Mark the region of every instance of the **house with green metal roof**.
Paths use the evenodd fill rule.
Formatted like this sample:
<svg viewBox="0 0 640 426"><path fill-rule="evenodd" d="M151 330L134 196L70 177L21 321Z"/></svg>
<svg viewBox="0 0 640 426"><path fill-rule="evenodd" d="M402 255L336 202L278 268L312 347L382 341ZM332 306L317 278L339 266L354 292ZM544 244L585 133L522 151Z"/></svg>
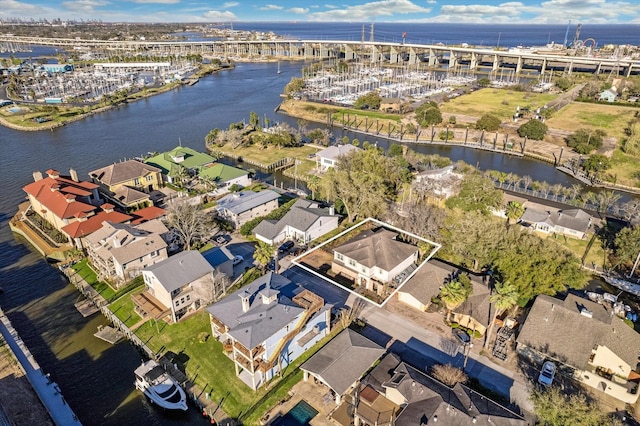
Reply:
<svg viewBox="0 0 640 426"><path fill-rule="evenodd" d="M172 150L158 154L144 161L145 163L161 169L163 176L167 182L174 183L181 174L186 170L190 176L208 177L217 184L219 188L223 188L236 184L242 187L249 185L251 182L247 171L220 163L216 163L216 159L208 154L199 152L191 148L179 146Z"/></svg>

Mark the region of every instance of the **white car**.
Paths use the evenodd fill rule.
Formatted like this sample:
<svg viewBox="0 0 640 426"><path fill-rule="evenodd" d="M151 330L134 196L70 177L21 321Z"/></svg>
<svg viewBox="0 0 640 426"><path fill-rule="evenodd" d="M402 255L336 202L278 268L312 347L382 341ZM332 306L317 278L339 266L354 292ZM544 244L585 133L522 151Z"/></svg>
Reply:
<svg viewBox="0 0 640 426"><path fill-rule="evenodd" d="M555 375L556 369L556 365L550 361L545 361L538 377L538 383L539 383L545 386L550 386L552 383Z"/></svg>
<svg viewBox="0 0 640 426"><path fill-rule="evenodd" d="M235 266L243 262L244 261L244 257L240 255L235 255L233 259L233 266Z"/></svg>

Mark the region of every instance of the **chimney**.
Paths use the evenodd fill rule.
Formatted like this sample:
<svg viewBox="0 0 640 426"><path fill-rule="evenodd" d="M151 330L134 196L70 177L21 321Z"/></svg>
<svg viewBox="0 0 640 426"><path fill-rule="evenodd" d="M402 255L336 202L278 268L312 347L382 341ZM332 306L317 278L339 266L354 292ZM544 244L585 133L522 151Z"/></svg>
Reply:
<svg viewBox="0 0 640 426"><path fill-rule="evenodd" d="M114 211L114 205L107 203L106 203L101 206L102 210L106 213L110 213Z"/></svg>
<svg viewBox="0 0 640 426"><path fill-rule="evenodd" d="M66 193L65 198L67 202L67 203L71 203L75 201L75 198L76 196L72 194L67 194Z"/></svg>
<svg viewBox="0 0 640 426"><path fill-rule="evenodd" d="M36 172L33 172L33 178L35 182L36 182L43 179L43 175L42 172L38 171L34 171Z"/></svg>
<svg viewBox="0 0 640 426"><path fill-rule="evenodd" d="M71 167L69 171L71 179L75 182L79 182L78 175L76 170L72 168Z"/></svg>
<svg viewBox="0 0 640 426"><path fill-rule="evenodd" d="M242 294L240 294L242 304L242 308L243 312L247 312L250 308L250 304L249 300L250 298L250 294L249 292L245 290Z"/></svg>
<svg viewBox="0 0 640 426"><path fill-rule="evenodd" d="M50 169L46 171L48 177L55 179L59 178L60 174L57 170L51 169Z"/></svg>

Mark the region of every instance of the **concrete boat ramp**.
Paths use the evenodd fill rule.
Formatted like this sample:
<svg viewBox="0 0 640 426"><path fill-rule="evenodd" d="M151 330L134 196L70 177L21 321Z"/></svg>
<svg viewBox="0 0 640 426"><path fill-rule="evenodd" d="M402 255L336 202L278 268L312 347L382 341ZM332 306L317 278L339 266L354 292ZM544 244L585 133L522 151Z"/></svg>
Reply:
<svg viewBox="0 0 640 426"><path fill-rule="evenodd" d="M111 344L115 344L121 340L124 336L122 332L110 326L98 326L98 331L94 335L94 336L103 340Z"/></svg>

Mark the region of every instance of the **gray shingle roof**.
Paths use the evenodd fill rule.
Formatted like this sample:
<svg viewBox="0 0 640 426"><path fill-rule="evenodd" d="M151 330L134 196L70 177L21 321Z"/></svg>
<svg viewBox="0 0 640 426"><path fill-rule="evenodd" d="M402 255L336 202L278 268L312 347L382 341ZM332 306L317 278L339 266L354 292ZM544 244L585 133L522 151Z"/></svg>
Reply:
<svg viewBox="0 0 640 426"><path fill-rule="evenodd" d="M302 199L298 199L287 213L278 221L271 221L264 220L256 227L254 231L256 235L260 235L269 239L273 239L283 231L287 225L305 233L320 217L330 217L329 209L325 209L319 208L319 204L312 201Z"/></svg>
<svg viewBox="0 0 640 426"><path fill-rule="evenodd" d="M342 245L333 250L356 261L360 264L370 268L376 266L384 270L389 271L418 251L416 246L396 240L397 233L381 228L375 231L371 230L366 230Z"/></svg>
<svg viewBox="0 0 640 426"><path fill-rule="evenodd" d="M270 190L259 191L261 192L248 191L244 191L227 195L219 200L218 203L217 208L227 210L237 215L274 200L278 199L279 195L275 192Z"/></svg>
<svg viewBox="0 0 640 426"><path fill-rule="evenodd" d="M169 292L180 288L208 274L212 273L214 269L198 251L194 250L188 250L179 253L154 265L148 267L143 270L152 272L164 288Z"/></svg>
<svg viewBox="0 0 640 426"><path fill-rule="evenodd" d="M564 301L545 295L538 296L535 301L517 338L516 342L553 357L569 365L582 369L586 369L591 352L595 344L605 346L634 368L637 364L638 350L640 346L640 335L613 314L603 305L569 294ZM590 318L581 314L581 309L588 309L594 317Z"/></svg>
<svg viewBox="0 0 640 426"><path fill-rule="evenodd" d="M447 265L430 261L421 267L416 274L399 289L399 292L410 294L418 301L426 305L430 303L431 299L439 294L440 288L451 276L457 269Z"/></svg>
<svg viewBox="0 0 640 426"><path fill-rule="evenodd" d="M270 272L207 308L208 312L228 327L228 334L238 341L247 348L252 349L263 342L297 317L305 310L290 300L294 295L301 291L300 287L281 275ZM277 290L277 300L269 304L263 303L263 291L265 296L272 294ZM241 296L249 297L250 307L247 312L243 312Z"/></svg>
<svg viewBox="0 0 640 426"><path fill-rule="evenodd" d="M591 223L592 217L587 213L580 209L572 209L555 212L551 212L536 210L531 208L527 208L521 218L522 222L535 223L545 223L551 226L560 226L568 229L572 229L583 233L587 231Z"/></svg>
<svg viewBox="0 0 640 426"><path fill-rule="evenodd" d="M347 328L340 333L326 345L304 363L299 368L317 375L332 389L337 393L341 395L345 393L353 383L357 381L385 351L382 347L353 330Z"/></svg>
<svg viewBox="0 0 640 426"><path fill-rule="evenodd" d="M523 426L528 423L518 415L497 403L461 384L456 384L452 389L433 378L403 362L397 365L391 372L385 358L370 374L381 380L386 374L387 380L382 386L388 388L394 388L406 398L407 404L395 420L395 426L414 426L422 424L442 424L456 426L466 426L472 423L472 419L476 418L475 425L490 426ZM433 422L437 415L438 423Z"/></svg>
<svg viewBox="0 0 640 426"><path fill-rule="evenodd" d="M137 177L142 177L154 172L161 172L161 169L157 168L157 167L134 160L128 160L121 162L115 163L105 167L89 172L89 176L98 180L107 185L112 185L129 181Z"/></svg>
<svg viewBox="0 0 640 426"><path fill-rule="evenodd" d="M90 244L97 245L104 241L106 244L94 251L97 255L106 260L112 256L115 259L122 265L136 259L168 246L161 236L169 231L166 227L160 220L155 219L138 225L132 225L116 223L104 222L100 229L85 238ZM119 244L114 244L115 240L119 241Z"/></svg>

